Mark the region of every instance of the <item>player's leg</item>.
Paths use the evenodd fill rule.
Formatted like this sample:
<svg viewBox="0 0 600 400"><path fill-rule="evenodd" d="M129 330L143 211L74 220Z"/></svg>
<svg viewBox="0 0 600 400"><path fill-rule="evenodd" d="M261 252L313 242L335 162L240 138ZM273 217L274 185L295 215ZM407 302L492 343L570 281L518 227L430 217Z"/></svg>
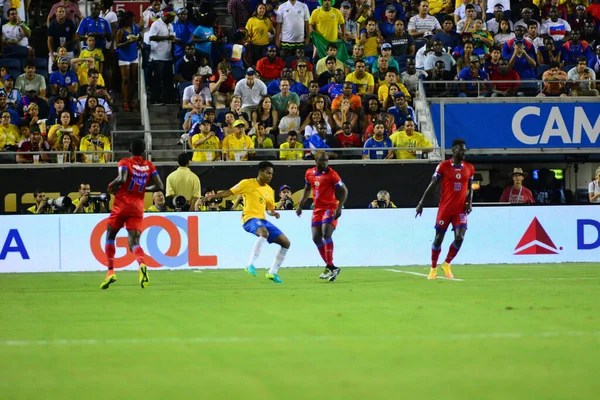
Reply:
<svg viewBox="0 0 600 400"><path fill-rule="evenodd" d="M264 244L266 243L269 236L269 233L267 229L263 224L261 220L254 218L244 223L243 228L248 232L253 234L257 237L255 242L252 248L251 254L247 265L245 269L248 273L254 276L257 275L255 266L254 265L261 251Z"/></svg>
<svg viewBox="0 0 600 400"><path fill-rule="evenodd" d="M444 263L442 264L442 268L447 278L452 279L454 278L451 267L451 263L457 254L461 247L463 242L466 231L466 226L460 226L454 229L454 240L450 247L446 258Z"/></svg>
<svg viewBox="0 0 600 400"><path fill-rule="evenodd" d="M436 227L436 232L432 246L431 263L431 268L428 277L428 279L432 280L436 279L437 275L437 266L439 258L441 251L441 247L445 236L446 230Z"/></svg>
<svg viewBox="0 0 600 400"><path fill-rule="evenodd" d="M330 222L323 223L322 228L323 243L324 245L326 261L326 268L330 271L330 275L327 279L331 282L335 281L340 272L340 268L334 266L333 259L333 255L334 245L332 237L334 230L335 232L337 220L333 220Z"/></svg>
<svg viewBox="0 0 600 400"><path fill-rule="evenodd" d="M116 213L111 213L107 226L107 232L105 244L105 252L107 259L107 263L108 271L103 281L99 287L104 290L109 288L109 286L117 280L116 275L114 272L114 258L116 250L115 245L116 237L122 225L122 222Z"/></svg>
<svg viewBox="0 0 600 400"><path fill-rule="evenodd" d="M320 255L327 266L324 243L323 244L323 239L322 224L313 222L311 229L312 239L315 244L316 245ZM319 276L320 279L328 279L331 275L331 271L326 267L325 269Z"/></svg>
<svg viewBox="0 0 600 400"><path fill-rule="evenodd" d="M128 242L130 250L134 255L139 266L138 273L138 277L140 284L141 288L145 288L149 286L149 277L146 264L145 263L145 255L143 250L140 245L141 230L137 229L129 229L132 228L131 224L128 224Z"/></svg>
<svg viewBox="0 0 600 400"><path fill-rule="evenodd" d="M267 274L266 277L276 283L284 283L278 275L278 271L284 261L289 248L291 244L289 239L277 228L274 225L270 224L269 231L269 242L278 244L280 247L277 252L274 260L272 265Z"/></svg>

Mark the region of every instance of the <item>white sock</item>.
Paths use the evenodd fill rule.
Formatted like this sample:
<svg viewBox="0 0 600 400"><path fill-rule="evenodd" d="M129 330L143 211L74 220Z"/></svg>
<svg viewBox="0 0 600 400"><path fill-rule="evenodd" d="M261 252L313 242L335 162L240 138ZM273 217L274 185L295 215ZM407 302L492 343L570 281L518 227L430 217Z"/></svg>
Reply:
<svg viewBox="0 0 600 400"><path fill-rule="evenodd" d="M276 255L272 266L269 270L269 274L272 275L276 274L281 266L284 260L287 253L288 249L281 247L280 248Z"/></svg>
<svg viewBox="0 0 600 400"><path fill-rule="evenodd" d="M263 244L267 242L267 239L261 236L258 236L253 246L250 258L248 262L248 266L253 265L260 254L261 250Z"/></svg>

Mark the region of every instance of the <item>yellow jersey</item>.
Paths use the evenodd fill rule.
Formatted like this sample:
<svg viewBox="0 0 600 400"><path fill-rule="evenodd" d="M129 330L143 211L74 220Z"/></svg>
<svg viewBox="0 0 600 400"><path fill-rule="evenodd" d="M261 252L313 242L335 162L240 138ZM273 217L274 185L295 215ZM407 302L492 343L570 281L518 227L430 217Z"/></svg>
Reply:
<svg viewBox="0 0 600 400"><path fill-rule="evenodd" d="M378 89L378 98L379 102L383 104L387 98L389 93L389 87L386 82L385 84L381 84ZM404 94L406 98L410 98L411 96L406 87L401 83L396 83L400 90Z"/></svg>
<svg viewBox="0 0 600 400"><path fill-rule="evenodd" d="M99 72L100 70L100 62L104 62L104 55L101 49L97 48L94 48L96 49L90 51L89 49L85 48L80 52L79 58L94 58L95 60L95 67ZM85 65L85 61L83 61L80 65L82 64ZM87 68L86 71L87 73Z"/></svg>
<svg viewBox="0 0 600 400"><path fill-rule="evenodd" d="M377 57L379 54L378 50L379 48L378 38L377 34L369 37L367 32L366 39L364 45L364 57ZM359 35L356 40L356 44L360 44L361 40Z"/></svg>
<svg viewBox="0 0 600 400"><path fill-rule="evenodd" d="M333 7L328 11L324 11L321 6L313 11L310 17L309 22L310 25L315 25L316 31L324 37L329 42L336 42L338 39L338 29L339 25L344 25L345 21L339 9Z"/></svg>
<svg viewBox="0 0 600 400"><path fill-rule="evenodd" d="M158 209L154 204L148 208L145 212L171 212L175 211L171 208L167 207L163 210Z"/></svg>
<svg viewBox="0 0 600 400"><path fill-rule="evenodd" d="M390 136L390 140L391 140L394 147L432 147L432 143L420 132L414 131L412 135L408 136L405 131L398 131ZM416 159L416 155L412 154L407 150L395 150L397 160L398 159Z"/></svg>
<svg viewBox="0 0 600 400"><path fill-rule="evenodd" d="M304 155L304 146L300 143L296 142L295 146L295 150L290 150L290 146L288 142L283 142L280 147L280 160L302 160Z"/></svg>
<svg viewBox="0 0 600 400"><path fill-rule="evenodd" d="M374 79L373 75L367 72L364 72L364 76L361 78L357 78L356 71L351 73L346 76L346 82L351 82L356 86L358 95L362 95L367 94L367 90L369 86L374 86Z"/></svg>
<svg viewBox="0 0 600 400"><path fill-rule="evenodd" d="M23 139L17 126L11 124L6 128L0 125L0 150L4 149L7 146L18 146Z"/></svg>
<svg viewBox="0 0 600 400"><path fill-rule="evenodd" d="M256 178L242 180L236 185L229 190L236 196L241 194L243 197L243 203L242 222L245 223L252 218L265 219L265 210L275 210L275 203L274 190L267 184L261 186L258 182Z"/></svg>
<svg viewBox="0 0 600 400"><path fill-rule="evenodd" d="M269 38L268 34L270 30L273 30L273 26L271 20L268 18L259 19L258 17L251 17L246 24L246 29L248 33L249 42L255 45L265 46L269 44Z"/></svg>
<svg viewBox="0 0 600 400"><path fill-rule="evenodd" d="M83 207L83 213L92 213L96 212L96 204L92 202L89 202L88 205ZM80 199L78 198L74 200L72 200L72 205L74 206L73 210L77 208L80 202Z"/></svg>
<svg viewBox="0 0 600 400"><path fill-rule="evenodd" d="M48 132L48 141L52 142L54 143L53 148L57 150L60 147L62 147L62 140L64 133L61 129L65 129L59 124L54 124ZM76 137L79 141L79 135L80 131L78 125L71 125L67 128L72 130L71 137Z"/></svg>
<svg viewBox="0 0 600 400"><path fill-rule="evenodd" d="M44 207L41 211L40 214L54 214L54 210L52 207L46 206L48 207ZM32 207L27 208L27 213L30 214L37 214L37 205L30 206Z"/></svg>
<svg viewBox="0 0 600 400"><path fill-rule="evenodd" d="M79 150L83 152L106 151L110 151L111 149L110 140L106 136L99 134L94 140L91 134L84 137L81 141ZM106 163L106 153L88 153L83 155L84 161L86 163Z"/></svg>
<svg viewBox="0 0 600 400"><path fill-rule="evenodd" d="M82 66L77 69L77 75L79 83L80 86L87 85L88 83L88 70L86 66ZM103 87L105 86L105 82L103 78L102 74L99 74L98 81L98 86L102 86Z"/></svg>
<svg viewBox="0 0 600 400"><path fill-rule="evenodd" d="M200 145L194 147L193 143L198 140L206 138L205 134L199 133L192 137L192 150L208 149L212 149L216 150L221 148L221 143L218 137L213 136ZM217 156L217 152L194 152L192 160L194 162L214 161Z"/></svg>
<svg viewBox="0 0 600 400"><path fill-rule="evenodd" d="M248 160L249 149L254 149L254 144L251 138L245 134L239 139L235 138L235 134L231 134L224 138L222 146L223 151L226 151L226 155L226 159L232 161L244 161ZM227 151L231 149L238 149L235 151Z"/></svg>

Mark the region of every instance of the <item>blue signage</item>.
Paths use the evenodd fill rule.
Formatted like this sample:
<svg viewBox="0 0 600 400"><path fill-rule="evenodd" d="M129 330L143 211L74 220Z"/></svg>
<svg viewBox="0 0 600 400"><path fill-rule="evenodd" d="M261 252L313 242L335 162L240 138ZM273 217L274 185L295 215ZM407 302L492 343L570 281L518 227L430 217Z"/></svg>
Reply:
<svg viewBox="0 0 600 400"><path fill-rule="evenodd" d="M597 148L600 144L600 103L531 103L499 104L495 103L469 104L444 104L445 147L450 148L453 140L459 137L466 140L468 148L479 149L517 149L562 148ZM439 143L441 143L441 120L439 104L431 104L431 112Z"/></svg>

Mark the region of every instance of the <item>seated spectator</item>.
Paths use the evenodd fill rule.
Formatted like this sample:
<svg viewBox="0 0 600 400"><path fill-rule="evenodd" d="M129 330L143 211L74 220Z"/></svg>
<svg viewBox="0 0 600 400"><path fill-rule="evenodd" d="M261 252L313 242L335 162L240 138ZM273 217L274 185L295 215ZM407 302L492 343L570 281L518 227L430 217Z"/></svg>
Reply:
<svg viewBox="0 0 600 400"><path fill-rule="evenodd" d="M201 55L198 60L199 65L198 69L198 73L202 76L204 81L205 81L211 77L213 73L211 66L209 65L207 57L203 55Z"/></svg>
<svg viewBox="0 0 600 400"><path fill-rule="evenodd" d="M401 67L392 54L392 46L388 43L384 43L381 47L380 51L380 55L376 58L370 69L373 74L374 74L378 71L382 70L387 72L386 68L393 70L395 70L398 75ZM383 60L387 61L387 64L380 62Z"/></svg>
<svg viewBox="0 0 600 400"><path fill-rule="evenodd" d="M17 151L19 143L23 140L19 128L15 125L11 123L11 115L7 111L3 111L1 115L0 134L0 151ZM8 157L14 162L13 156Z"/></svg>
<svg viewBox="0 0 600 400"><path fill-rule="evenodd" d="M99 105L97 97L89 96L84 99L79 100L77 103L76 113L79 117L79 126L82 126L88 121L94 117L96 107Z"/></svg>
<svg viewBox="0 0 600 400"><path fill-rule="evenodd" d="M326 123L328 130L328 134L332 133L331 125L334 123L332 115L330 110L325 107L325 102L323 96L316 98L313 102L313 106L312 111L317 111L321 112L322 120ZM307 118L300 130L302 130L308 121Z"/></svg>
<svg viewBox="0 0 600 400"><path fill-rule="evenodd" d="M335 147L347 149L356 148L361 148L362 144L360 139L358 135L353 132L352 126L350 122L343 122L339 131L335 135L336 142ZM344 158L352 158L352 154L347 153L343 152L341 156Z"/></svg>
<svg viewBox="0 0 600 400"><path fill-rule="evenodd" d="M542 92L537 96L556 96L565 97L567 96L566 89L566 83L568 79L567 73L560 69L560 64L553 60L550 64L549 69L545 71L542 77L543 82L543 87Z"/></svg>
<svg viewBox="0 0 600 400"><path fill-rule="evenodd" d="M455 26L454 19L449 15L445 17L445 18L442 24L442 31L435 34L433 39L442 41L443 45L443 48L448 49L448 54L453 49L460 46L462 40L460 35L455 31Z"/></svg>
<svg viewBox="0 0 600 400"><path fill-rule="evenodd" d="M281 74L281 77L270 82L267 87L267 92L271 97L279 93L280 93L280 80L284 79L288 80L290 85L290 91L298 95L299 96L308 93L308 88L303 84L292 79L293 75L293 70L289 67L284 67Z"/></svg>
<svg viewBox="0 0 600 400"><path fill-rule="evenodd" d="M313 111L307 118L308 120L303 123L300 129L304 131L304 138L306 139L313 135L318 134L318 127L323 121L323 115L321 111ZM326 128L328 126L325 124Z"/></svg>
<svg viewBox="0 0 600 400"><path fill-rule="evenodd" d="M598 167L595 172L594 179L590 182L588 186L588 190L589 202L592 204L600 204L600 167Z"/></svg>
<svg viewBox="0 0 600 400"><path fill-rule="evenodd" d="M360 60L365 61L366 69L370 71L375 60L375 57L365 57L364 52L364 45L355 44L353 48L352 55L346 61L343 70L346 74L348 74L355 71L356 62ZM327 65L327 70L322 74L326 74L326 77L318 76L319 82L323 82L325 79L329 79L324 83L331 81L332 67L334 72L337 68L331 66L331 61L330 59Z"/></svg>
<svg viewBox="0 0 600 400"><path fill-rule="evenodd" d="M111 128L106 115L105 108L100 105L97 105L92 116L88 121L84 123L82 136L90 133L89 131L92 124L95 122L99 124L100 134L108 138L112 139Z"/></svg>
<svg viewBox="0 0 600 400"><path fill-rule="evenodd" d="M381 108L385 110L389 108L394 106L395 102L394 99L394 95L400 91L399 85L395 83L391 83L388 88L387 95L380 104L382 104Z"/></svg>
<svg viewBox="0 0 600 400"><path fill-rule="evenodd" d="M581 40L581 33L578 31L572 31L571 35L571 39L562 45L561 50L561 59L565 65L573 65L577 63L579 58L582 56L586 58L586 61L592 58L592 52L591 48L587 42Z"/></svg>
<svg viewBox="0 0 600 400"><path fill-rule="evenodd" d="M436 33L442 29L439 22L435 17L428 14L429 10L429 3L426 1L421 1L418 6L418 15L411 17L408 23L408 31L416 41L422 38L425 32L432 32Z"/></svg>
<svg viewBox="0 0 600 400"><path fill-rule="evenodd" d="M15 83L15 88L23 94L31 91L35 91L37 95L47 101L46 88L46 82L43 76L36 74L36 69L34 60L28 60L25 65L25 73L20 75L17 79Z"/></svg>
<svg viewBox="0 0 600 400"><path fill-rule="evenodd" d="M81 93L85 93L85 89L82 89L83 86L89 85L89 77L90 71L94 71L93 74L96 74L95 78L96 86L104 87L105 85L104 79L99 71L95 67L95 63L94 59L90 57L85 59L77 58L71 59L73 69L77 76L80 85L79 92ZM81 59L83 62L80 63Z"/></svg>
<svg viewBox="0 0 600 400"><path fill-rule="evenodd" d="M374 98L370 98L368 101L368 106L361 118L361 130L363 134L361 138L361 142L364 143L372 136L374 124L378 121L384 121L387 128L389 133L395 129L394 117L382 109L380 103Z"/></svg>
<svg viewBox="0 0 600 400"><path fill-rule="evenodd" d="M383 37L387 38L394 35L395 31L395 22L403 20L398 18L397 17L397 9L392 5L390 5L385 8L384 16L380 20L379 25L379 29Z"/></svg>
<svg viewBox="0 0 600 400"><path fill-rule="evenodd" d="M247 112L243 112L241 108L242 104L241 96L237 95L233 95L231 101L229 111L221 112L217 118L217 122L225 122L225 117L228 112L231 112L235 118L233 122L237 120L241 120L245 122L246 129L250 129L251 127L250 123L251 119Z"/></svg>
<svg viewBox="0 0 600 400"><path fill-rule="evenodd" d="M191 101L192 109L187 112L184 117L183 130L189 131L194 124L201 122L202 118L203 110L203 104L201 96L196 94L191 97Z"/></svg>
<svg viewBox="0 0 600 400"><path fill-rule="evenodd" d="M335 122L335 131L342 128L342 125L347 122L351 124L351 130L358 130L358 114L353 112L352 112L350 100L348 99L342 99L340 103L340 108L333 114L333 118Z"/></svg>
<svg viewBox="0 0 600 400"><path fill-rule="evenodd" d="M404 93L400 92L395 95L395 105L387 110L388 115L389 114L393 116L396 127L404 126L406 119L410 118L416 121L416 117L414 109L407 104Z"/></svg>
<svg viewBox="0 0 600 400"><path fill-rule="evenodd" d="M416 69L416 62L414 58L409 58L406 62L406 71L402 72L400 76L400 80L405 86L410 93L411 97L415 96L418 89L419 80L424 79L428 74L423 70Z"/></svg>
<svg viewBox="0 0 600 400"><path fill-rule="evenodd" d="M592 70L598 75L599 72L600 74L600 45L598 45L595 52L588 62L588 67Z"/></svg>
<svg viewBox="0 0 600 400"><path fill-rule="evenodd" d="M192 44L185 45L185 52L183 57L176 61L175 66L175 74L174 78L176 81L181 83L190 82L193 80L194 75L198 74L199 62L196 57L196 53L195 48Z"/></svg>
<svg viewBox="0 0 600 400"><path fill-rule="evenodd" d="M415 43L413 37L405 31L405 26L403 20L396 20L394 23L394 34L385 38L391 45L393 57L408 55L414 55L415 51Z"/></svg>
<svg viewBox="0 0 600 400"><path fill-rule="evenodd" d="M386 190L382 190L377 193L377 199L372 201L368 206L367 208L397 208L397 206L391 201L389 192L386 191Z"/></svg>
<svg viewBox="0 0 600 400"><path fill-rule="evenodd" d="M501 33L504 29L505 33L511 32L514 28L512 21L504 17L504 7L500 4L496 4L493 10L494 18L487 20L486 25L488 31L494 35L496 35ZM502 27L504 22L506 26ZM494 41L498 44L496 40Z"/></svg>
<svg viewBox="0 0 600 400"><path fill-rule="evenodd" d="M573 31L577 30L578 31L583 32L585 28L585 23L589 21L593 23L593 18L587 14L586 10L586 6L584 4L580 4L575 7L575 12L569 12L567 20L569 23ZM574 2L569 4L570 7L572 7L576 4Z"/></svg>
<svg viewBox="0 0 600 400"><path fill-rule="evenodd" d="M292 130L287 133L287 141L281 144L280 149L280 160L299 160L303 159L304 154L303 147L302 143L298 143L298 136L296 130Z"/></svg>
<svg viewBox="0 0 600 400"><path fill-rule="evenodd" d="M295 70L297 66L298 63L302 61L306 62L307 66L307 70L313 73L313 74L316 78L316 71L314 71L313 63L312 63L310 59L305 56L304 48L297 48L295 52L295 58L290 64L288 59L285 60L287 61L292 69Z"/></svg>
<svg viewBox="0 0 600 400"><path fill-rule="evenodd" d="M327 149L332 147L332 142L333 136L328 134L326 123L321 122L317 124L316 134L312 134L311 136L305 136L304 145L305 148L311 150L306 152L305 158L312 158L316 153L319 149ZM336 154L328 152L328 153L331 156Z"/></svg>
<svg viewBox="0 0 600 400"><path fill-rule="evenodd" d="M471 42L465 42L463 49L463 54L457 58L456 63L457 75L465 68L469 67L470 60L473 56L477 56L474 53L474 44Z"/></svg>
<svg viewBox="0 0 600 400"><path fill-rule="evenodd" d="M490 76L492 72L498 72L499 70L499 64L501 57L501 51L499 47L495 46L491 49L490 54L490 56L486 61L484 65L484 69Z"/></svg>
<svg viewBox="0 0 600 400"><path fill-rule="evenodd" d="M234 92L234 95L240 95L242 102L242 106L241 110L244 112L253 112L262 98L267 95L267 88L261 79L256 79L256 72L251 68L246 69L246 77L243 79L237 82Z"/></svg>
<svg viewBox="0 0 600 400"><path fill-rule="evenodd" d="M58 70L58 63L61 58L66 58L70 61L70 57L68 57L68 53L66 47L64 46L59 46L57 50L57 55L51 65L49 65L48 73L51 74L56 71Z"/></svg>
<svg viewBox="0 0 600 400"><path fill-rule="evenodd" d="M290 84L289 80L285 79L280 79L280 92L272 97L273 107L281 117L287 112L287 106L291 101L297 104L300 102L298 94L294 93L290 91Z"/></svg>
<svg viewBox="0 0 600 400"><path fill-rule="evenodd" d="M62 136L69 135L72 143L77 148L79 148L80 140L80 131L78 126L74 123L74 119L69 111L62 111L60 114L60 122L51 126L47 136L50 147L57 149L62 143Z"/></svg>
<svg viewBox="0 0 600 400"><path fill-rule="evenodd" d="M320 74L319 74L317 79L320 86L323 87L330 83L334 80L336 70L335 65L336 67L336 60L334 57L328 56L325 63L326 67L326 70ZM343 69L339 69L343 73Z"/></svg>
<svg viewBox="0 0 600 400"><path fill-rule="evenodd" d="M570 34L571 28L568 22L564 19L559 17L559 13L557 7L553 6L550 9L549 14L550 18L545 20L542 24L540 32L543 35L548 35L556 42L567 40Z"/></svg>
<svg viewBox="0 0 600 400"><path fill-rule="evenodd" d="M373 77L370 73L366 72L366 65L364 61L360 60L356 64L356 70L346 76L346 82L352 83L356 86L358 95L370 94L374 93L375 82Z"/></svg>
<svg viewBox="0 0 600 400"><path fill-rule="evenodd" d="M405 149L399 150L390 150L392 157L389 158L404 159L416 159L423 158L422 154L432 151L433 144L421 133L416 131L415 122L411 119L406 119L403 129L392 134L390 138L393 147L406 148L423 148L416 150L409 150Z"/></svg>
<svg viewBox="0 0 600 400"><path fill-rule="evenodd" d="M530 22L527 28L527 33L524 38L525 39L526 39L532 43L536 51L536 53L538 48L543 46L543 39L539 34L539 30L538 25L535 21L531 21L533 22Z"/></svg>
<svg viewBox="0 0 600 400"><path fill-rule="evenodd" d="M385 135L385 123L382 121L378 121L374 123L373 132L373 136L366 141L364 147L362 159L389 159L393 157L393 153L388 150L393 147L390 138Z"/></svg>
<svg viewBox="0 0 600 400"><path fill-rule="evenodd" d="M20 123L21 119L21 118L18 112L12 108L8 106L6 101L7 101L6 93L2 91L0 91L0 114L7 112L11 118L10 119L9 123L14 125L18 125Z"/></svg>
<svg viewBox="0 0 600 400"><path fill-rule="evenodd" d="M205 107L204 110L204 115L203 120L207 120L210 123L211 127L211 131L214 131L217 137L222 141L224 137L223 132L221 128L216 122L216 118L215 111L213 107Z"/></svg>
<svg viewBox="0 0 600 400"><path fill-rule="evenodd" d="M433 39L433 34L430 32L425 32L423 37L425 44L416 52L415 56L416 68L420 69L424 69L424 65L425 57L432 51Z"/></svg>
<svg viewBox="0 0 600 400"><path fill-rule="evenodd" d="M34 104L38 106L39 115L41 119L46 119L48 116L50 111L48 103L43 99L41 97L37 96L35 92L31 91L32 92L27 92L21 97L21 101L17 105L16 109L19 114L27 117L28 110L29 106Z"/></svg>
<svg viewBox="0 0 600 400"><path fill-rule="evenodd" d="M279 134L285 134L291 131L297 131L300 127L302 122L299 113L299 109L298 104L294 102L290 102L287 106L287 113L280 121L278 125L279 130Z"/></svg>
<svg viewBox="0 0 600 400"><path fill-rule="evenodd" d="M157 191L152 194L153 205L144 211L147 212L173 212L174 210L173 208L166 206L166 199L164 193L161 191Z"/></svg>
<svg viewBox="0 0 600 400"><path fill-rule="evenodd" d="M569 96L598 96L600 95L596 87L596 75L594 71L587 67L587 60L584 56L580 56L576 66L568 71L568 81L580 81L572 83Z"/></svg>
<svg viewBox="0 0 600 400"><path fill-rule="evenodd" d="M305 59L297 63L295 69L293 73L293 79L300 84L308 88L310 82L314 80L312 72L308 70L308 63Z"/></svg>
<svg viewBox="0 0 600 400"><path fill-rule="evenodd" d="M483 22L480 18L475 21L475 29L471 33L475 47L475 53L478 50L485 54L489 53L489 48L494 45L494 40L492 34L484 30Z"/></svg>
<svg viewBox="0 0 600 400"><path fill-rule="evenodd" d="M112 115L112 111L109 106L109 105L103 98L94 96L93 94L98 93L98 90L94 91L93 87L87 87L87 94L78 98L77 103L77 114L82 115L87 111L94 110L91 112L95 112L95 108L99 106L103 107L106 115L107 119ZM82 123L86 121L89 115L87 116L82 116L80 119ZM101 92L106 92L104 88Z"/></svg>
<svg viewBox="0 0 600 400"><path fill-rule="evenodd" d="M543 20L552 19L552 13L554 7L557 16L564 20L568 18L567 9L564 4L559 4L559 0L548 0L544 5L540 7L540 15Z"/></svg>
<svg viewBox="0 0 600 400"><path fill-rule="evenodd" d="M441 40L434 40L432 47L433 51L426 56L424 64L424 70L429 73L433 70L436 63L439 60L443 61L447 72L452 71L452 67L457 64L451 55L443 51L443 44Z"/></svg>
<svg viewBox="0 0 600 400"><path fill-rule="evenodd" d="M193 106L190 101L193 95L200 95L204 106L207 105L212 105L212 101L211 92L209 88L203 85L203 77L199 74L194 74L192 80L192 85L186 87L183 92L182 103L182 109L187 110L191 110Z"/></svg>
<svg viewBox="0 0 600 400"><path fill-rule="evenodd" d="M96 38L93 36L87 36L86 41L87 47L84 47L79 55L80 59L85 59L92 58L94 61L94 68L101 73L103 71L104 63L105 58L104 57L103 48L97 47L96 44Z"/></svg>
<svg viewBox="0 0 600 400"><path fill-rule="evenodd" d="M28 104L29 105L24 113L24 117L21 121L19 126L26 124L30 127L30 129L37 125L40 118L40 111L39 106L35 103Z"/></svg>
<svg viewBox="0 0 600 400"><path fill-rule="evenodd" d="M254 148L254 144L251 138L245 134L245 123L241 120L237 120L234 124L234 133L225 137L222 146L223 152L223 161L247 161L251 150Z"/></svg>
<svg viewBox="0 0 600 400"><path fill-rule="evenodd" d="M522 80L533 80L537 79L536 72L535 73L536 62L535 57L532 56L526 51L524 46L525 42L520 40L515 40L515 49L509 61L509 69L514 69L518 74ZM534 95L538 93L534 83L526 83L521 86L524 92L529 95Z"/></svg>
<svg viewBox="0 0 600 400"><path fill-rule="evenodd" d="M381 55L378 59L376 63L374 64L372 73L375 85L374 91L376 92L380 85L384 85L386 82L386 76L388 72L394 73L395 76L399 74L398 69L394 68L389 65L390 61L389 56L385 56Z"/></svg>
<svg viewBox="0 0 600 400"><path fill-rule="evenodd" d="M192 162L203 162L221 160L221 155L219 149L221 149L221 142L214 132L211 129L211 125L209 121L205 120L195 124L190 133L190 143L192 150L194 150ZM211 151L197 151L199 150L213 150Z"/></svg>
<svg viewBox="0 0 600 400"><path fill-rule="evenodd" d="M37 125L32 128L23 123L20 130L22 138L26 138L19 143L17 152L21 153L40 152L43 154L32 155L30 154L17 154L16 159L16 163L25 163L50 162L50 155L43 152L50 152L50 147L48 143L43 140L41 133Z"/></svg>
<svg viewBox="0 0 600 400"><path fill-rule="evenodd" d="M600 31L596 29L595 24L588 20L585 24L583 32L582 39L586 41L593 47L597 47L600 43ZM598 7L600 10L600 2Z"/></svg>
<svg viewBox="0 0 600 400"><path fill-rule="evenodd" d="M16 8L8 8L7 14L8 22L2 26L2 45L4 48L11 47L21 47L25 53L26 50L29 58L35 57L33 48L29 46L29 42L28 38L31 37L31 30L20 18Z"/></svg>
<svg viewBox="0 0 600 400"><path fill-rule="evenodd" d="M235 88L236 82L231 72L230 73L231 68L230 64L226 62L222 62L218 64L217 72L209 78L210 83L209 86L215 107L216 108L224 108L229 106Z"/></svg>
<svg viewBox="0 0 600 400"><path fill-rule="evenodd" d="M69 62L67 58L64 57L59 59L58 65L59 67L58 71L52 73L49 78L50 84L50 91L52 95L57 95L58 88L59 86L66 87L69 92L73 94L77 93L78 85L78 79L74 72L69 69Z"/></svg>
<svg viewBox="0 0 600 400"><path fill-rule="evenodd" d="M338 49L336 43L329 43L326 50L327 54L328 55L318 60L315 67L317 77L329 70L331 76L336 69L344 69L344 64L339 60L337 58ZM327 65L333 61L334 66Z"/></svg>
<svg viewBox="0 0 600 400"><path fill-rule="evenodd" d="M75 98L71 96L66 87L59 87L58 94L54 101L63 100L64 104L64 108L69 111L78 118L77 112L78 104Z"/></svg>
<svg viewBox="0 0 600 400"><path fill-rule="evenodd" d="M454 74L453 74L445 69L444 61L438 60L435 64L434 69L430 71L426 79L429 84L425 85L426 95L430 97L453 97L456 89L454 84L449 82L454 80Z"/></svg>
<svg viewBox="0 0 600 400"><path fill-rule="evenodd" d="M2 89L0 90L6 94L6 103L10 108L15 109L20 102L22 97L20 92L16 89L14 89L14 79L12 75L6 74L3 79L4 84Z"/></svg>
<svg viewBox="0 0 600 400"><path fill-rule="evenodd" d="M63 154L56 154L56 159L58 163L73 163L77 162L76 150L79 148L75 145L72 136L67 133L62 136L62 140L59 145L55 146L54 150Z"/></svg>
<svg viewBox="0 0 600 400"><path fill-rule="evenodd" d="M309 93L300 96L300 114L301 118L305 118L308 114L312 108L312 103L314 99L320 94L320 87L317 81L313 81L308 85ZM331 109L331 99L327 96L323 96L326 104L326 108Z"/></svg>
<svg viewBox="0 0 600 400"><path fill-rule="evenodd" d="M235 117L233 112L226 112L222 126L222 127L224 138L234 133L235 132L234 125L236 121Z"/></svg>
<svg viewBox="0 0 600 400"><path fill-rule="evenodd" d="M277 56L277 48L273 45L267 46L267 56L259 60L256 64L256 71L260 74L261 78L264 82L269 82L279 78L285 66L285 61Z"/></svg>
<svg viewBox="0 0 600 400"><path fill-rule="evenodd" d="M272 98L269 96L265 96L259 103L257 109L252 114L252 131L256 131L256 127L259 122L263 125L267 134L269 134L277 128L279 123L279 113L274 107Z"/></svg>
<svg viewBox="0 0 600 400"><path fill-rule="evenodd" d="M512 97L516 96L520 97L524 96L524 93L519 91L520 83L516 82L510 83L494 83L494 81L519 81L520 78L517 72L509 68L509 62L502 58L499 62L499 71L495 71L490 74L490 78L492 91L492 97Z"/></svg>
<svg viewBox="0 0 600 400"><path fill-rule="evenodd" d="M261 122L257 122L254 132L256 133L251 136L255 149L273 149L275 146L275 139L273 135L266 133L265 127ZM273 154L270 152L256 152L256 158L261 159L267 158Z"/></svg>
<svg viewBox="0 0 600 400"><path fill-rule="evenodd" d="M471 0L462 0L461 4L457 6L454 12L454 20L457 24L460 20L465 19L467 15L466 11L466 7L471 3ZM483 10L479 4L474 4L475 11L475 15L481 15Z"/></svg>
<svg viewBox="0 0 600 400"><path fill-rule="evenodd" d="M535 204L535 200L531 191L523 186L523 179L528 175L520 168L514 168L513 172L509 173L509 177L511 177L513 181L513 185L505 189L502 194L499 200L501 202L508 202L512 204Z"/></svg>
<svg viewBox="0 0 600 400"><path fill-rule="evenodd" d="M100 133L100 124L96 121L92 121L89 126L89 134L81 139L79 150L86 153L82 155L84 163L105 163L111 161L111 153L104 153L111 151L111 146L109 138L101 134Z"/></svg>
<svg viewBox="0 0 600 400"><path fill-rule="evenodd" d="M61 98L57 98L54 102L50 111L47 121L47 125L50 126L60 122L60 115L63 110L65 110L65 103L63 99Z"/></svg>
<svg viewBox="0 0 600 400"><path fill-rule="evenodd" d="M326 95L332 100L338 97L344 93L344 87L351 87L351 94L356 94L356 88L354 84L349 82L345 82L345 78L344 74L342 70L336 70L334 79L336 80L320 88L320 94ZM332 108L334 103L330 102L332 106Z"/></svg>
<svg viewBox="0 0 600 400"><path fill-rule="evenodd" d="M515 38L515 34L512 31L510 27L511 23L509 20L502 20L500 23L498 32L494 35L493 39L496 46L503 46L506 42Z"/></svg>
<svg viewBox="0 0 600 400"><path fill-rule="evenodd" d="M457 22L456 31L460 34L468 32L468 33L472 33L475 29L475 22L477 19L477 12L473 4L467 4L465 8L465 12L466 16Z"/></svg>
<svg viewBox="0 0 600 400"><path fill-rule="evenodd" d="M488 75L484 70L480 68L480 64L479 57L475 56L470 56L470 66L460 71L458 77L461 82L478 82L476 83L460 83L458 97L488 97L490 90L488 84L479 82L488 80Z"/></svg>
<svg viewBox="0 0 600 400"><path fill-rule="evenodd" d="M514 25L515 30L517 26L521 26L527 30L528 25L533 21L537 22L539 32L541 28L541 24L536 21L540 18L539 14L539 10L536 5L532 2L522 9L520 15L522 16L522 19L518 20ZM535 12L533 11L535 7Z"/></svg>
<svg viewBox="0 0 600 400"><path fill-rule="evenodd" d="M365 57L377 57L378 53L378 49L381 44L383 44L383 38L381 34L377 28L377 24L375 20L369 17L366 22L365 28L360 31L359 39L357 39L357 43L359 43L364 46L364 53Z"/></svg>
<svg viewBox="0 0 600 400"><path fill-rule="evenodd" d="M506 41L502 47L502 56L508 60L510 60L515 50L516 44L518 43L522 44L525 51L533 58L535 57L536 50L532 43L529 39L525 38L526 28L522 26L516 26L514 32L516 38Z"/></svg>
<svg viewBox="0 0 600 400"><path fill-rule="evenodd" d="M555 47L554 40L548 37L543 39L544 46L538 48L537 53L537 61L539 66L548 65L554 62L561 64L561 51Z"/></svg>

